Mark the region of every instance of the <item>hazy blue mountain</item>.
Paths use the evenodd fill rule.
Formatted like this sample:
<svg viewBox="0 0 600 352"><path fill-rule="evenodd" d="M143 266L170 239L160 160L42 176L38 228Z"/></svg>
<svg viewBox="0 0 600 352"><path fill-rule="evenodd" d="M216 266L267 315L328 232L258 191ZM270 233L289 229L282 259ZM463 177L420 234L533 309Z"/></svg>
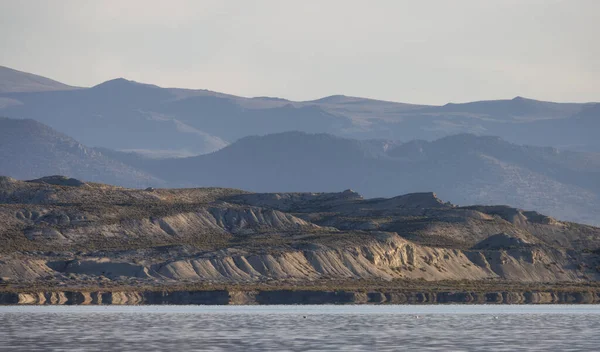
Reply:
<svg viewBox="0 0 600 352"><path fill-rule="evenodd" d="M51 175L65 175L87 181L104 182L122 186L141 187L164 185L162 181L148 174L109 157L95 150L86 147L75 140L36 121L4 118L0 118L0 175L29 180Z"/></svg>
<svg viewBox="0 0 600 352"><path fill-rule="evenodd" d="M248 135L262 135L294 130L312 133L327 133L347 138L405 140L421 139L430 141L454 134L467 133L499 136L512 143L544 146L585 151L600 151L600 142L592 131L600 116L594 104L544 102L520 97L507 100L484 101L438 106L417 105L338 95L310 101L296 102L278 98L266 97L246 98L205 90L166 88L120 79L111 80L90 88L39 92L11 92L20 88L14 81L0 77L0 84L9 87L0 92L0 114L14 118L31 118L42 122L90 146L136 151L155 156L188 156L212 152Z"/></svg>
<svg viewBox="0 0 600 352"><path fill-rule="evenodd" d="M570 137L574 142L570 147L573 149L582 150L592 150L600 153L600 138L598 138L598 133L600 130L600 104L591 104L574 116L572 123L563 123L563 133L568 133Z"/></svg>
<svg viewBox="0 0 600 352"><path fill-rule="evenodd" d="M430 108L421 110L421 112L427 112L445 114L471 114L478 117L504 121L516 120L519 121L528 121L540 119L558 119L571 116L581 111L585 104L575 103L558 103L541 101L519 97L508 100L499 100L481 101L457 104L449 103L443 106Z"/></svg>
<svg viewBox="0 0 600 352"><path fill-rule="evenodd" d="M169 115L161 114L156 107L163 101L173 99L177 95L169 90L150 85L146 85L120 79L116 79L91 88L68 91L59 91L40 93L12 93L10 97L21 102L21 105L13 105L2 110L0 112L11 117L35 119L71 136L87 145L109 147L115 149L132 149L166 151L178 151L183 155L195 154L212 151L228 144L220 138L210 135Z"/></svg>
<svg viewBox="0 0 600 352"><path fill-rule="evenodd" d="M459 204L506 204L522 208L541 211L561 219L598 224L600 185L600 153L567 152L555 148L514 145L497 137L486 137L464 134L446 137L433 141L416 140L404 143L385 140L355 140L324 134L310 134L302 132L289 132L258 136L245 137L214 153L194 157L157 159L145 158L136 153L129 153L100 148L88 148L69 137L35 121L2 118L0 122L0 174L22 179L30 179L55 174L60 174L81 179L136 187L157 186L191 187L208 186L232 187L261 192L328 192L352 188L367 197L384 197L396 194L433 191L443 199Z"/></svg>
<svg viewBox="0 0 600 352"><path fill-rule="evenodd" d="M157 109L160 113L173 115L187 124L204 130L211 134L221 136L230 142L249 135L277 133L294 130L313 133L323 132L334 133L341 133L344 129L352 127L351 121L347 118L337 116L328 112L317 106L295 106L291 103L263 108L256 107L252 108L247 108L235 99L219 97L200 96L166 102Z"/></svg>
<svg viewBox="0 0 600 352"><path fill-rule="evenodd" d="M426 107L394 115L383 122L376 124L378 137L406 140L419 139L432 140L455 134L466 133L481 135L495 135L513 143L542 146L551 146L562 149L577 149L583 151L600 151L600 141L589 133L588 127L577 119L582 114L592 115L591 120L600 118L599 112L592 107L598 104L560 103L544 102L518 97L511 100L486 101L461 104L450 104L440 107ZM373 136L375 132L365 132L369 136Z"/></svg>
<svg viewBox="0 0 600 352"><path fill-rule="evenodd" d="M211 92L160 88L156 86L138 83L121 79L117 79L86 89L40 93L18 93L6 94L3 98L18 102L4 107L0 112L9 117L30 118L40 121L79 140L87 145L123 150L144 150L165 153L185 155L206 153L220 149L232 141L250 134L279 132L291 130L314 132L324 131L334 133L339 131L349 124L348 120L328 113L317 107L295 107L289 104L263 109L248 109L237 104L236 100L225 95Z"/></svg>
<svg viewBox="0 0 600 352"><path fill-rule="evenodd" d="M482 137L466 134L447 137L431 142L418 140L395 145L385 141L366 141L347 139L325 134L312 134L290 132L257 137L246 137L215 153L195 157L163 160L147 160L131 154L117 153L111 156L147 171L178 186L214 186L239 188L260 192L339 191L350 187L367 197L382 197L404 193L434 191L443 199L459 204L503 204L541 211L562 219L598 224L600 205L600 154L563 151L553 148L514 145L496 137Z"/></svg>

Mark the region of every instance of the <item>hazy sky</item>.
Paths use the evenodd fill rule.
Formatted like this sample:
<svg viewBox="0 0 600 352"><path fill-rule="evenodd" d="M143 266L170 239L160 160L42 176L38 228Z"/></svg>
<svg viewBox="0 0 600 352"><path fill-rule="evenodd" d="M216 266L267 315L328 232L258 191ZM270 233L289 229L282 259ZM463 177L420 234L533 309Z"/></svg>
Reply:
<svg viewBox="0 0 600 352"><path fill-rule="evenodd" d="M232 1L67 0L57 1L0 0L0 65L43 75L72 85L91 86L112 78L121 77L162 86L201 88L247 96L278 96L301 101L334 94L356 95L396 101L438 104L486 99L509 98L519 95L539 99L561 101L600 101L600 0L510 0L318 1L314 0Z"/></svg>

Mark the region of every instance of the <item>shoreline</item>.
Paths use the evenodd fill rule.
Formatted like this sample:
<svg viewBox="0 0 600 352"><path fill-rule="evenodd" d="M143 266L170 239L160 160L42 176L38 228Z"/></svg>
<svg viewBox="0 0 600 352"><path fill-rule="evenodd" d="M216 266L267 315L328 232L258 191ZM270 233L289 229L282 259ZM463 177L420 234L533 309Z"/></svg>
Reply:
<svg viewBox="0 0 600 352"><path fill-rule="evenodd" d="M281 305L360 304L412 304L421 305L450 304L600 304L600 290L585 289L575 290L487 291L406 291L391 290L386 291L332 290L275 290L185 290L163 291L135 290L110 290L88 291L61 290L49 291L26 290L11 292L0 292L0 305Z"/></svg>

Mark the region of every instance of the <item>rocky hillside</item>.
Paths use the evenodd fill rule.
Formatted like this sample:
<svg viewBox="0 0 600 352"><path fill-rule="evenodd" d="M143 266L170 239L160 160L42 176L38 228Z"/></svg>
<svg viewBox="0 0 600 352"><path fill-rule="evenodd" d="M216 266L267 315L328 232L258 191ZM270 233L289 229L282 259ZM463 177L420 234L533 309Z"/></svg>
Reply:
<svg viewBox="0 0 600 352"><path fill-rule="evenodd" d="M367 199L350 190L339 193L254 193L222 188L133 190L63 178L45 178L26 182L4 177L0 181L0 239L3 244L0 250L0 276L6 288L67 287L82 289L89 287L177 287L199 285L283 285L289 287L352 285L356 287L369 282L385 282L389 285L406 280L481 282L492 280L525 284L571 283L580 285L600 279L600 228L558 221L538 213L502 206L476 206L460 207L444 202L431 193L410 194L393 198Z"/></svg>
<svg viewBox="0 0 600 352"><path fill-rule="evenodd" d="M21 120L4 118L0 117L0 172L5 175L21 179L29 179L42 177L48 175L56 175L63 174L89 181L99 181L133 187L144 187L164 184L159 179L116 160L112 159L100 152L86 147L73 139L38 122L31 120Z"/></svg>

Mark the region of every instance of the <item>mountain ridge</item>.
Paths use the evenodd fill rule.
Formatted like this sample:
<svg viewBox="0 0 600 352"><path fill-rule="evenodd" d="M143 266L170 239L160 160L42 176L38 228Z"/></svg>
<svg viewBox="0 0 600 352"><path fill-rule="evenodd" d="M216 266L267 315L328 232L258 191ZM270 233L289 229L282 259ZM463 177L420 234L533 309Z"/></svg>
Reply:
<svg viewBox="0 0 600 352"><path fill-rule="evenodd" d="M181 151L181 156L205 154L212 152L246 135L258 135L296 130L313 133L322 132L355 139L432 140L459 133L473 133L483 135L497 135L513 143L555 147L562 149L576 148L582 151L600 151L600 142L589 131L589 123L580 123L582 112L594 116L598 114L590 103L555 103L518 97L511 99L483 101L436 106L432 105L419 105L340 95L335 95L314 100L301 102L269 97L248 98L206 90L168 88L117 78L89 88L42 92L0 93L0 114L15 118L31 118L42 122L77 139L87 145L119 150L144 150L150 153L155 150L157 155L174 155ZM129 130L137 131L134 135L123 133Z"/></svg>

